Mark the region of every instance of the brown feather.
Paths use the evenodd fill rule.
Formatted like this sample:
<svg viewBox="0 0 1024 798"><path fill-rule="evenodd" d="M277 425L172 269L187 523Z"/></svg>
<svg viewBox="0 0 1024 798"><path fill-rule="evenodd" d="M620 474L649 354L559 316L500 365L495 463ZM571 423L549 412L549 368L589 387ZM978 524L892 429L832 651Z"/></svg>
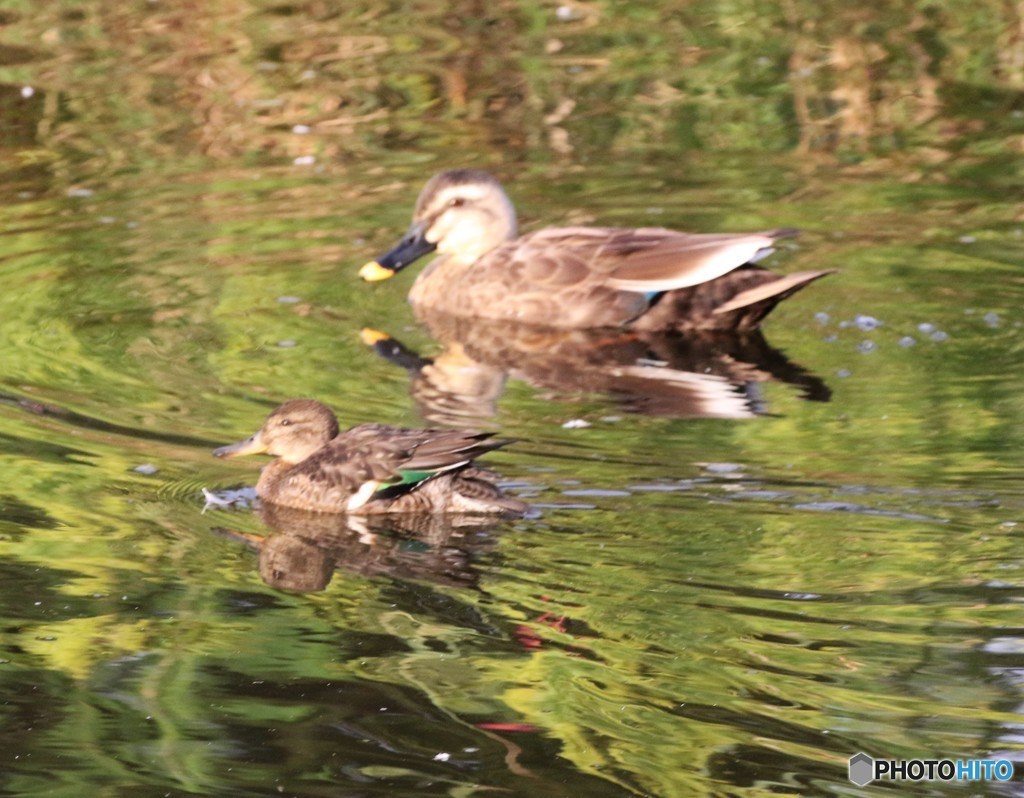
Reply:
<svg viewBox="0 0 1024 798"><path fill-rule="evenodd" d="M731 300L715 308L713 312L718 315L771 299L780 300L792 294L814 281L828 275L836 272L836 270L819 270L800 272L777 277L774 281L764 283L739 293Z"/></svg>
<svg viewBox="0 0 1024 798"><path fill-rule="evenodd" d="M660 241L645 248L622 255L622 262L613 270L612 275L616 280L648 281L655 282L669 280L680 275L696 272L718 254L737 244L748 244L754 252L771 246L772 239L763 234L743 235L710 235L675 233L663 231L666 235ZM733 263L732 269L747 263L746 258Z"/></svg>

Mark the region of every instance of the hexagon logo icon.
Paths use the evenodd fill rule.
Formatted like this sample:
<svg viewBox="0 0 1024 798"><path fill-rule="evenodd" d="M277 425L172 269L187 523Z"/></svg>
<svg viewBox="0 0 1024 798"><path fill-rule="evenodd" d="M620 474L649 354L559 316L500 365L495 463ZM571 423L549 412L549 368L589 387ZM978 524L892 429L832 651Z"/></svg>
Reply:
<svg viewBox="0 0 1024 798"><path fill-rule="evenodd" d="M867 753L859 752L849 758L848 771L848 779L853 783L859 786L865 786L873 780L873 760Z"/></svg>

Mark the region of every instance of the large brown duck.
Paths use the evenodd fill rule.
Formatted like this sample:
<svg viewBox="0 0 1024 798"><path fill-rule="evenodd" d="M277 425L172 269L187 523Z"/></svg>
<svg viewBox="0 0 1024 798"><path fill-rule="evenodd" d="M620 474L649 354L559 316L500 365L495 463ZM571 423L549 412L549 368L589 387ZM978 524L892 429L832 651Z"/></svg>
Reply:
<svg viewBox="0 0 1024 798"><path fill-rule="evenodd" d="M521 515L528 509L522 502L504 495L494 482L494 475L473 466L474 458L512 442L507 440L490 440L490 434L447 429L409 429L364 423L341 432L335 415L328 407L314 400L300 399L287 401L272 412L259 431L246 440L213 451L218 458L265 453L278 457L261 473L255 491L263 502L304 510L361 515L385 513L460 513Z"/></svg>
<svg viewBox="0 0 1024 798"><path fill-rule="evenodd" d="M752 330L782 300L832 270L807 271L781 276L753 264L770 251L777 240L796 234L791 228L745 234L690 234L659 228L564 227L544 229L518 237L515 209L499 182L486 171L455 170L438 173L426 184L417 201L411 227L399 243L382 257L363 266L359 276L369 281L386 279L427 253L440 255L418 277L408 296L412 305L458 316L507 320L563 328L627 327L638 330Z"/></svg>

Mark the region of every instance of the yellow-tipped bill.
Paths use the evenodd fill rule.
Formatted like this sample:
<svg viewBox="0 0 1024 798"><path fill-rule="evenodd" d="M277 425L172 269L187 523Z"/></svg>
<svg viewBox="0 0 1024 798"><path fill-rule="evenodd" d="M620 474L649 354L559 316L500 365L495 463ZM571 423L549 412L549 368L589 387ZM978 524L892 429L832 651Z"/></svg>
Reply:
<svg viewBox="0 0 1024 798"><path fill-rule="evenodd" d="M386 280L394 276L395 270L383 266L376 261L371 261L362 266L358 274L360 278L369 282Z"/></svg>
<svg viewBox="0 0 1024 798"><path fill-rule="evenodd" d="M362 342L368 346L373 346L379 342L388 340L392 337L384 332L370 328L363 328L359 334Z"/></svg>

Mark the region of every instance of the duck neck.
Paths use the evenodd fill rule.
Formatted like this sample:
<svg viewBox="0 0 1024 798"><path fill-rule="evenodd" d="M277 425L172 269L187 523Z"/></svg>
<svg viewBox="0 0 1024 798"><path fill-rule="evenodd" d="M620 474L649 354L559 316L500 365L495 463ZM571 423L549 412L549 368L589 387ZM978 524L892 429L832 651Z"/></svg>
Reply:
<svg viewBox="0 0 1024 798"><path fill-rule="evenodd" d="M261 473L256 486L256 493L261 498L271 495L277 483L294 465L279 458L264 467Z"/></svg>

